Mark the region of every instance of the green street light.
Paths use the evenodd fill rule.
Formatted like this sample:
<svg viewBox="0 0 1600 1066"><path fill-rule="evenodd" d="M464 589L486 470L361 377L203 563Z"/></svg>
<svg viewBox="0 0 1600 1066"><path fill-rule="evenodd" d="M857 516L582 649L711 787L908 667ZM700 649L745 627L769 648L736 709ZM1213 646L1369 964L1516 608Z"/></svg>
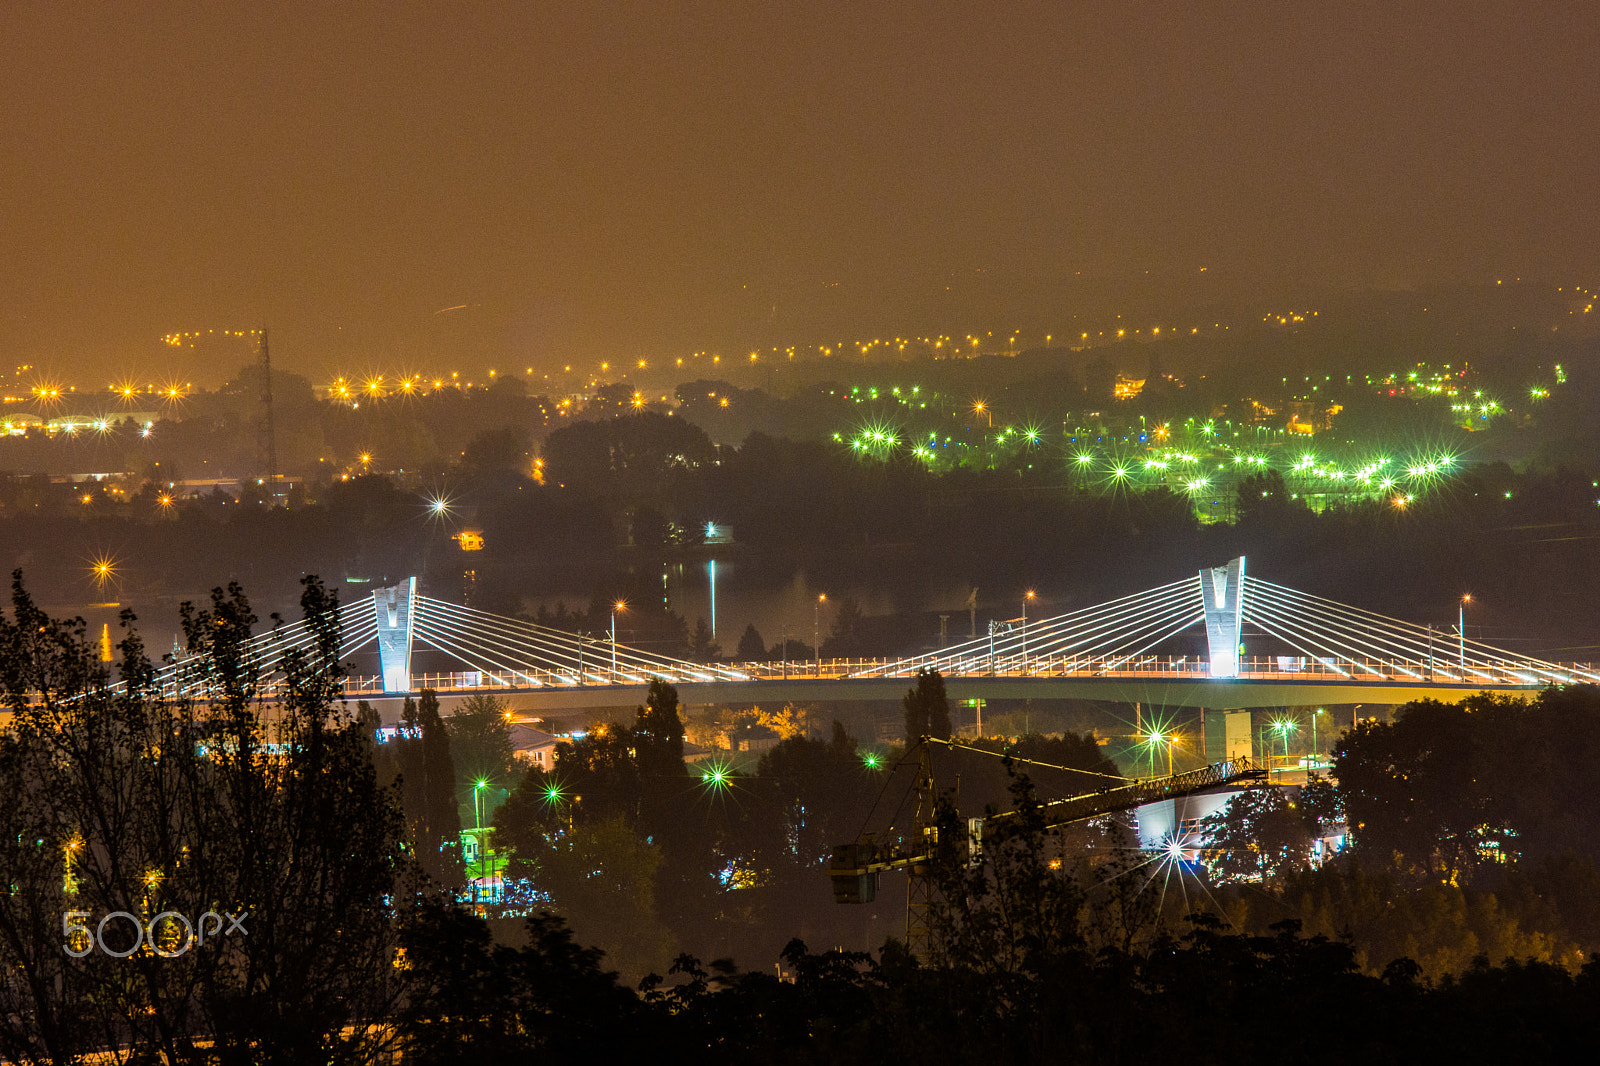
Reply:
<svg viewBox="0 0 1600 1066"><path fill-rule="evenodd" d="M1165 745L1167 750L1168 772L1169 778L1173 773L1173 747L1177 739L1175 735L1167 734L1158 729L1151 731L1146 738L1146 743L1149 748L1149 767L1150 775L1154 777L1154 752L1157 746Z"/></svg>
<svg viewBox="0 0 1600 1066"><path fill-rule="evenodd" d="M1280 718L1273 721L1270 728L1279 734L1284 746L1284 757L1288 755L1287 739L1290 732L1298 732L1298 725L1290 719Z"/></svg>
<svg viewBox="0 0 1600 1066"><path fill-rule="evenodd" d="M712 762L702 773L701 779L703 784L714 792L720 792L731 787L731 769L727 764L720 762Z"/></svg>

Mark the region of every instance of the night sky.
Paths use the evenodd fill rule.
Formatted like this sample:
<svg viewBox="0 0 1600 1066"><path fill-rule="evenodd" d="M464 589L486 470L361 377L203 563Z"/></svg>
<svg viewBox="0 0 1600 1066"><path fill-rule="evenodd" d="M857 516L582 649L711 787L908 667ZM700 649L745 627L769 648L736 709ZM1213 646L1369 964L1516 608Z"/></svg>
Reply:
<svg viewBox="0 0 1600 1066"><path fill-rule="evenodd" d="M178 356L159 339L168 332L271 325L279 364L311 373L365 366L527 366L871 336L877 331L1048 328L1075 310L1150 299L1176 306L1519 276L1593 285L1600 277L1600 10L1598 3L846 3L16 3L0 9L0 364L35 363L76 379L158 371Z"/></svg>

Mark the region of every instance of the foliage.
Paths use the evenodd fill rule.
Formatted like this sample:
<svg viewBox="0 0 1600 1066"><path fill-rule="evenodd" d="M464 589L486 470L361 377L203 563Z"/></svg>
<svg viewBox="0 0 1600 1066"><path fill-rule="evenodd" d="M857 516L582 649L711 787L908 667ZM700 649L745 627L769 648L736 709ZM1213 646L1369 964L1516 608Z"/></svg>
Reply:
<svg viewBox="0 0 1600 1066"><path fill-rule="evenodd" d="M758 630L752 623L747 626L738 643L735 653L735 661L754 662L764 661L767 657L767 648Z"/></svg>
<svg viewBox="0 0 1600 1066"><path fill-rule="evenodd" d="M462 463L469 469L481 474L521 469L527 467L529 444L528 434L520 427L502 426L483 430L469 442L463 452Z"/></svg>
<svg viewBox="0 0 1600 1066"><path fill-rule="evenodd" d="M448 729L441 718L436 693L425 688L416 701L407 696L402 707L401 726L393 740L375 751L375 764L382 782L397 785L414 852L421 870L442 887L459 886L463 880L459 849L460 818L457 800L457 776Z"/></svg>
<svg viewBox="0 0 1600 1066"><path fill-rule="evenodd" d="M409 918L402 933L413 991L396 1017L404 1060L421 1066L512 1061L636 1061L662 1052L657 1028L637 998L617 982L616 975L601 968L601 951L579 946L564 923L546 912L526 919L527 946L516 948L493 944L485 922L458 909L434 906L422 909Z"/></svg>
<svg viewBox="0 0 1600 1066"><path fill-rule="evenodd" d="M509 877L527 882L529 899L549 901L596 942L606 945L636 978L670 958L670 941L658 923L658 886L674 887L691 873L690 848L675 846L694 830L682 790L687 781L682 755L684 733L674 686L654 680L644 705L637 709L633 727L601 726L579 740L558 745L552 772L535 769L526 774L496 815L498 841L512 852Z"/></svg>
<svg viewBox="0 0 1600 1066"><path fill-rule="evenodd" d="M777 707L755 705L744 707L713 706L699 709L686 724L686 737L693 743L706 747L727 750L735 747L735 737L754 736L774 736L784 739L804 734L806 710L790 703Z"/></svg>
<svg viewBox="0 0 1600 1066"><path fill-rule="evenodd" d="M1399 709L1392 724L1367 722L1343 736L1333 751L1335 775L1358 853L1384 864L1394 857L1417 877L1467 883L1522 860L1539 861L1560 853L1574 841L1593 839L1600 833L1600 806L1581 768L1600 758L1600 687L1574 686L1543 691L1530 701L1480 693L1452 706L1425 699Z"/></svg>
<svg viewBox="0 0 1600 1066"><path fill-rule="evenodd" d="M916 676L916 686L908 691L902 702L905 716L905 735L908 743L914 743L923 737L948 740L952 733L952 728L948 700L942 675L932 669L920 669Z"/></svg>
<svg viewBox="0 0 1600 1066"><path fill-rule="evenodd" d="M683 754L684 728L679 714L676 688L660 679L652 679L645 704L637 710L633 732L633 737L640 773L647 777L680 776L684 773Z"/></svg>
<svg viewBox="0 0 1600 1066"><path fill-rule="evenodd" d="M855 810L865 788L873 784L864 773L855 739L849 736L840 723L834 722L830 741L820 741L793 735L761 755L756 778L769 792L781 826L766 842L772 853L762 855L763 865L770 866L790 860L811 876L818 876L833 846L852 837L857 830Z"/></svg>
<svg viewBox="0 0 1600 1066"><path fill-rule="evenodd" d="M656 886L662 858L660 848L647 841L625 818L617 816L580 823L556 837L548 851L541 855L537 883L549 899L553 911L562 914L586 942L602 947L617 967L637 981L649 973L663 971L672 957L672 938L659 920L656 903Z"/></svg>
<svg viewBox="0 0 1600 1066"><path fill-rule="evenodd" d="M966 862L967 833L954 808L945 802L938 812L939 859L933 865L940 904L934 909L935 961L974 971L987 980L1004 983L1045 976L1057 959L1083 946L1079 917L1084 894L1062 862L1061 830L1048 828L1041 805L1027 774L1011 772L1011 812L1004 821L986 820L977 863Z"/></svg>
<svg viewBox="0 0 1600 1066"><path fill-rule="evenodd" d="M1544 921L1523 902L1492 893L1434 881L1411 885L1400 871L1381 867L1369 869L1357 861L1340 861L1314 871L1305 870L1282 876L1273 883L1271 896L1241 895L1227 910L1240 928L1260 929L1288 914L1311 933L1344 939L1352 947L1357 965L1365 972L1379 974L1397 959L1413 960L1420 973L1436 979L1460 975L1480 956L1523 959L1578 967L1582 956L1573 944L1553 932L1558 923Z"/></svg>
<svg viewBox="0 0 1600 1066"><path fill-rule="evenodd" d="M214 590L209 607L183 606L187 648L176 668L189 696L163 699L141 644L130 628L122 643L118 686L101 670L81 621L59 622L37 610L18 575L13 582L12 620L0 619L0 670L13 727L0 737L0 787L11 800L0 811L0 866L13 889L0 897L0 1054L14 1061L68 1061L109 1041L149 1060L190 1061L201 1046L223 1062L366 1062L382 1035L365 1024L385 1017L393 991L391 907L407 868L394 798L377 783L368 735L335 701L340 689L336 603L315 579L306 579L301 603L312 641L286 655L273 682L245 646L255 619L239 587ZM62 949L63 913L87 912L91 923L116 910L150 919L171 910L197 923L205 910L245 915L245 932L212 937L173 958L143 950L122 961L97 948L75 959ZM165 918L155 929L156 944L173 953L185 940L181 924ZM105 927L103 947L119 949L136 943L125 922Z"/></svg>
<svg viewBox="0 0 1600 1066"><path fill-rule="evenodd" d="M478 781L487 781L498 785L509 782L517 776L508 720L509 702L493 695L481 693L469 697L449 720L450 748L456 765L458 795L466 795Z"/></svg>
<svg viewBox="0 0 1600 1066"><path fill-rule="evenodd" d="M1260 472L1249 474L1240 479L1236 489L1236 517L1240 525L1275 525L1281 527L1310 516L1311 512L1303 501L1295 497L1286 484L1282 473L1275 469L1268 469Z"/></svg>
<svg viewBox="0 0 1600 1066"><path fill-rule="evenodd" d="M690 657L692 661L708 664L722 662L723 655L720 645L715 641L704 618L700 617L696 619L696 624L690 639Z"/></svg>
<svg viewBox="0 0 1600 1066"><path fill-rule="evenodd" d="M1342 793L1336 783L1322 776L1313 774L1300 790L1297 807L1308 835L1315 839L1345 824L1345 813Z"/></svg>
<svg viewBox="0 0 1600 1066"><path fill-rule="evenodd" d="M821 654L829 658L850 658L861 657L867 654L863 631L864 616L857 598L846 593L839 599L829 633L822 643Z"/></svg>
<svg viewBox="0 0 1600 1066"><path fill-rule="evenodd" d="M1265 785L1247 788L1233 796L1222 810L1202 820L1198 831L1205 842L1204 859L1219 881L1258 881L1303 869L1308 860L1309 838L1303 819L1290 803L1283 789Z"/></svg>
<svg viewBox="0 0 1600 1066"><path fill-rule="evenodd" d="M601 494L621 499L651 502L669 500L672 487L696 469L709 464L715 452L707 435L688 421L647 410L607 421L580 421L565 425L548 435L542 449L547 477L562 482L580 483Z"/></svg>

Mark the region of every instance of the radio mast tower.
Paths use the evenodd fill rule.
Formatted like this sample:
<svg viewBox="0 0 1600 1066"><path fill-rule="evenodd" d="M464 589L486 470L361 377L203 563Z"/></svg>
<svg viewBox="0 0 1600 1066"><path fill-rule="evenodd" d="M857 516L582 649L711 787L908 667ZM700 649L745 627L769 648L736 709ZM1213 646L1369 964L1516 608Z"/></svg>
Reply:
<svg viewBox="0 0 1600 1066"><path fill-rule="evenodd" d="M259 457L270 485L278 477L272 390L272 379L267 327L263 326L259 332L258 360L261 372L261 399L263 414L258 442Z"/></svg>

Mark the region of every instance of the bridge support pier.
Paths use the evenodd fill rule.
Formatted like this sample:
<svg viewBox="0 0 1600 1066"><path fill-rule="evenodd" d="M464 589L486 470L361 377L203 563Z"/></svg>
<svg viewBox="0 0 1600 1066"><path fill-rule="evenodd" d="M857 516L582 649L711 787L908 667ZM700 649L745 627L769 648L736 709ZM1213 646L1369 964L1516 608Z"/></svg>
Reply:
<svg viewBox="0 0 1600 1066"><path fill-rule="evenodd" d="M1250 710L1201 711L1203 757L1210 762L1248 758L1253 755L1252 738L1252 718Z"/></svg>
<svg viewBox="0 0 1600 1066"><path fill-rule="evenodd" d="M411 577L394 586L374 590L373 597L377 628L377 639L384 692L400 694L411 692L411 673L410 668L413 639L412 611L415 598L416 577Z"/></svg>

